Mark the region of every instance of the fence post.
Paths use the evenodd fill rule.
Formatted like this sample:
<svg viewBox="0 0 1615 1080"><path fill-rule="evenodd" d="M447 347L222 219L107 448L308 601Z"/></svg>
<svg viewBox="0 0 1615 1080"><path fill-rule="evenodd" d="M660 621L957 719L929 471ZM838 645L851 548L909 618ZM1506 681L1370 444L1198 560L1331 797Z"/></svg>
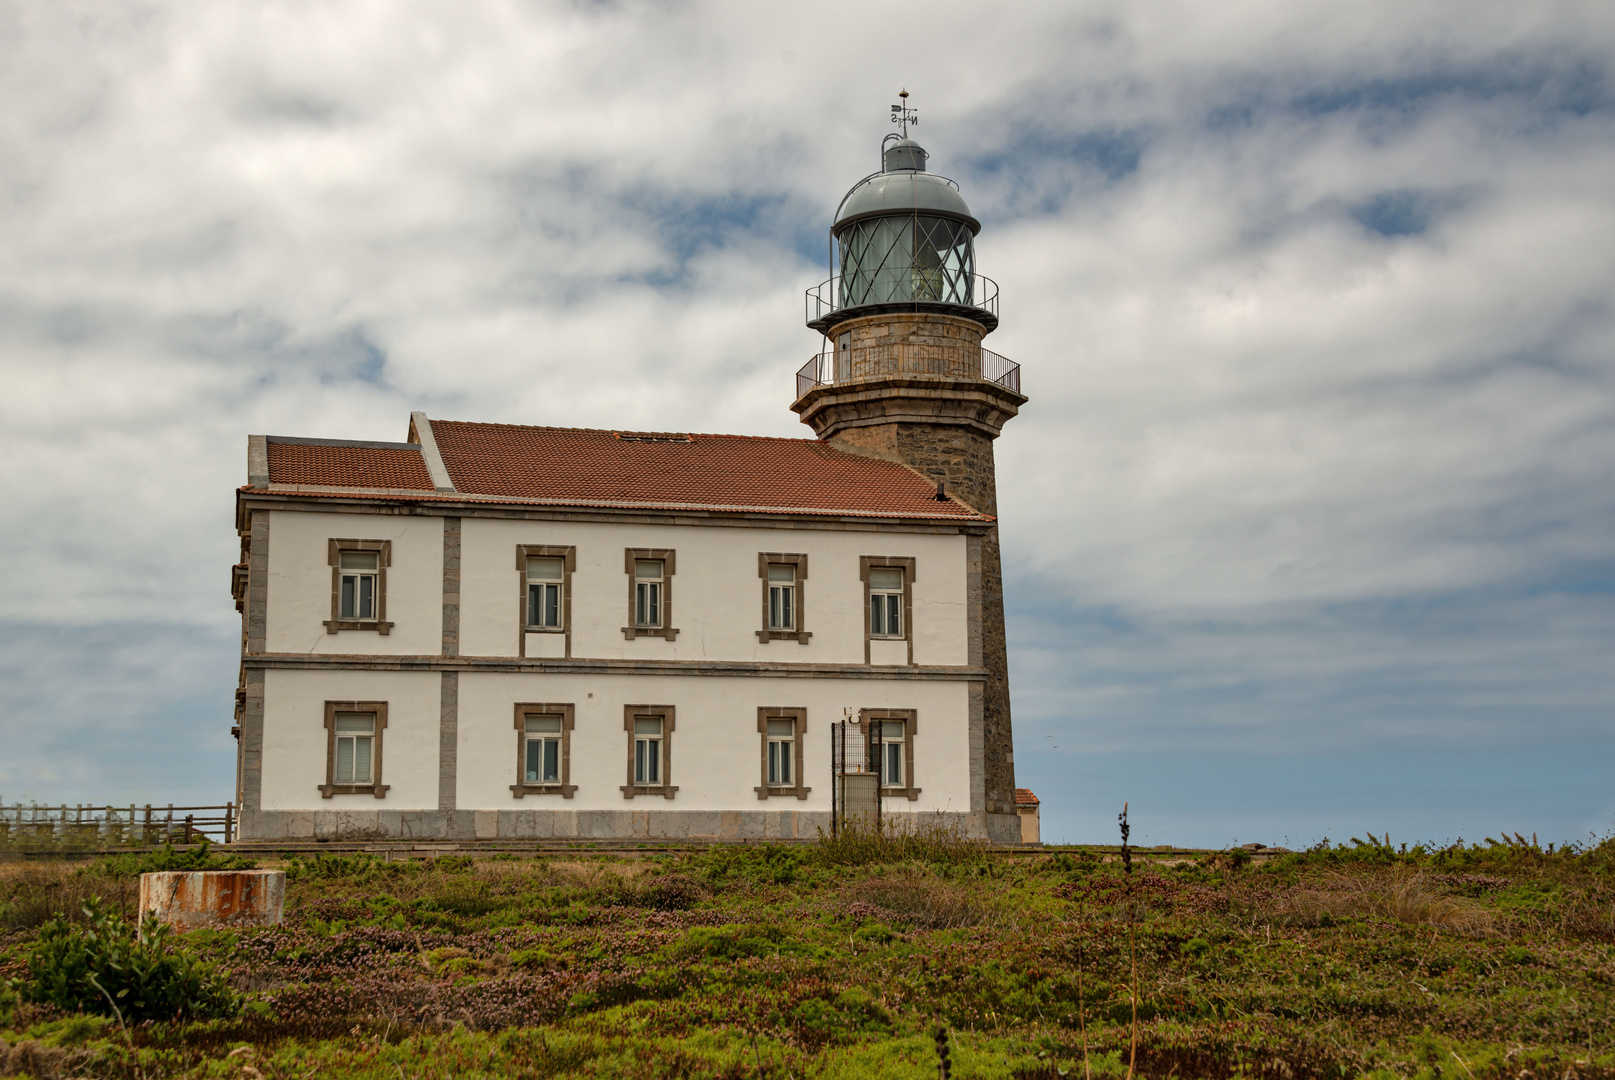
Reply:
<svg viewBox="0 0 1615 1080"><path fill-rule="evenodd" d="M141 833L141 842L143 845L150 842L152 812L152 808L151 804L146 804L144 810L144 818Z"/></svg>
<svg viewBox="0 0 1615 1080"><path fill-rule="evenodd" d="M233 801L226 804L225 810L224 841L227 844L233 842L233 818L234 806Z"/></svg>

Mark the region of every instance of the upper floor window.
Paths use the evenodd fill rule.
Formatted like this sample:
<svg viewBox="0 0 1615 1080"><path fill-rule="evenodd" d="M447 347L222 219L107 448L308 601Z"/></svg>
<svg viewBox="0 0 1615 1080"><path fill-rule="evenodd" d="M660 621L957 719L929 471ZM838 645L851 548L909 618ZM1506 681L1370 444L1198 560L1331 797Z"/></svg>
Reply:
<svg viewBox="0 0 1615 1080"><path fill-rule="evenodd" d="M796 627L796 569L794 565L771 564L768 568L768 629L776 631L794 631Z"/></svg>
<svg viewBox="0 0 1615 1080"><path fill-rule="evenodd" d="M635 590L635 627L660 629L662 625L662 607L664 564L659 560L636 560L634 566Z"/></svg>
<svg viewBox="0 0 1615 1080"><path fill-rule="evenodd" d="M672 587L675 570L675 553L672 549L627 548L625 552L625 571L628 576L628 621L623 630L626 639L648 636L660 636L672 642L679 632L673 625L673 606Z"/></svg>
<svg viewBox="0 0 1615 1080"><path fill-rule="evenodd" d="M904 594L904 571L900 568L870 568L869 574L870 616L870 632L872 636L900 638L904 636L903 622Z"/></svg>
<svg viewBox="0 0 1615 1080"><path fill-rule="evenodd" d="M376 618L379 576L379 554L375 552L342 551L339 555L340 580L338 618L342 620L372 620Z"/></svg>
<svg viewBox="0 0 1615 1080"><path fill-rule="evenodd" d="M328 633L333 634L343 630L368 630L387 635L393 624L387 620L386 598L387 574L390 565L391 540L331 539L328 543L328 561L332 569L331 617L325 624Z"/></svg>
<svg viewBox="0 0 1615 1080"><path fill-rule="evenodd" d="M558 557L530 557L526 560L528 628L534 630L559 630L563 628L564 560Z"/></svg>
<svg viewBox="0 0 1615 1080"><path fill-rule="evenodd" d="M762 585L762 604L761 627L756 633L761 642L795 637L799 643L806 644L812 635L805 628L804 592L808 569L808 555L796 553L762 552L758 556L758 570Z"/></svg>

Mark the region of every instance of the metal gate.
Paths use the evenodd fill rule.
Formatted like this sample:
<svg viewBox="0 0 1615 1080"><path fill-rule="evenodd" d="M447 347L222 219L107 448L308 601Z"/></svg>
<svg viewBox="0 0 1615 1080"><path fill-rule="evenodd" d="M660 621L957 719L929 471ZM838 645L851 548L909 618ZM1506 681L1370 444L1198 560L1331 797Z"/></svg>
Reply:
<svg viewBox="0 0 1615 1080"><path fill-rule="evenodd" d="M850 720L831 724L832 774L832 835L837 836L845 823L858 823L879 829L881 817L880 777L881 741L879 733L871 740L859 724ZM879 731L880 724L872 725Z"/></svg>

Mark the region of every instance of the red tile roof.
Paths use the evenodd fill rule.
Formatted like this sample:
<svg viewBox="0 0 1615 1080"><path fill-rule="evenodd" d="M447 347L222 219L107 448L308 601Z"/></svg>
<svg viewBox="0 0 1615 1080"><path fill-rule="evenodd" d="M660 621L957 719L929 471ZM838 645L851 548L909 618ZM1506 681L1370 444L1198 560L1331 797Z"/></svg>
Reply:
<svg viewBox="0 0 1615 1080"><path fill-rule="evenodd" d="M609 504L979 520L980 515L954 500L937 501L934 484L902 465L845 453L816 440L697 434L642 433L446 421L431 422L444 463L457 492L562 503Z"/></svg>
<svg viewBox="0 0 1615 1080"><path fill-rule="evenodd" d="M390 444L269 437L267 447L270 483L280 484L416 490L431 492L434 486L418 447L410 444Z"/></svg>
<svg viewBox="0 0 1615 1080"><path fill-rule="evenodd" d="M1030 789L1022 788L1015 788L1015 799L1017 806L1036 806L1040 805L1040 801Z"/></svg>

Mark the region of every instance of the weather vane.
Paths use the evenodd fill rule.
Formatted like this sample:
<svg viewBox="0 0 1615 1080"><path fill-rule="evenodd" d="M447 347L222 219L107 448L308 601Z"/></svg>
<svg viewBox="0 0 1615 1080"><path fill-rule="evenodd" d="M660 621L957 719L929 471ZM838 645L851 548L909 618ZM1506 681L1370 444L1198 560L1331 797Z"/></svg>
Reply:
<svg viewBox="0 0 1615 1080"><path fill-rule="evenodd" d="M900 93L901 103L891 106L891 122L901 127L903 138L907 139L909 124L918 125L917 110L907 107L907 100L909 93L905 88Z"/></svg>

